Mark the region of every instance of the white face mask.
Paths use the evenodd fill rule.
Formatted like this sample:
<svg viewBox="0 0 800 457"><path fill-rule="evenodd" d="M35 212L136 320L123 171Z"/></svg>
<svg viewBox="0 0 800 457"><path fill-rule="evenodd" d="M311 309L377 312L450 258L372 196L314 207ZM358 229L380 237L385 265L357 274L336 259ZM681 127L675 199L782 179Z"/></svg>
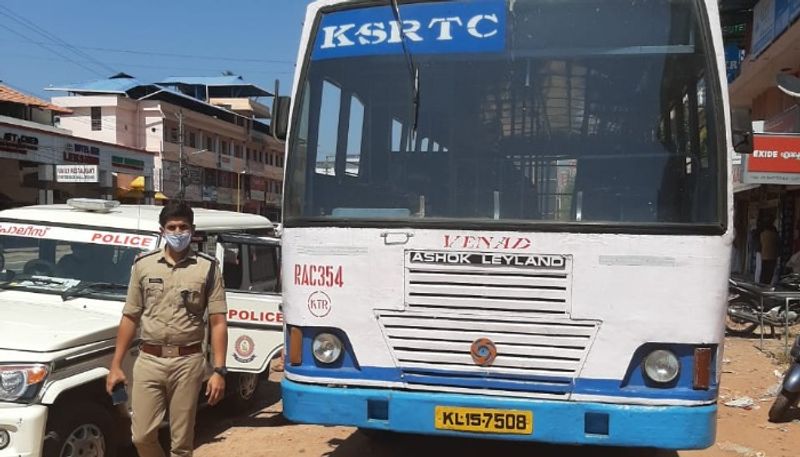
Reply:
<svg viewBox="0 0 800 457"><path fill-rule="evenodd" d="M176 252L182 252L187 249L191 241L191 232L187 231L186 232L172 233L165 233L164 236L167 244Z"/></svg>

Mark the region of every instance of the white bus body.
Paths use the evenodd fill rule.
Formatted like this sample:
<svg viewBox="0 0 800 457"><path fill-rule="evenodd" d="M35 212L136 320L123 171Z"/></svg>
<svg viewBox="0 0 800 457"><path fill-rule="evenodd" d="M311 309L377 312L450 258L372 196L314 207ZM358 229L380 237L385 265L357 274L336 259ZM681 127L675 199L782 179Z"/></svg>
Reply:
<svg viewBox="0 0 800 457"><path fill-rule="evenodd" d="M551 442L688 449L708 447L714 442L720 361L732 237L729 125L721 33L715 0L676 0L557 2L542 0L435 1L393 2L327 0L309 5L300 48L288 141L284 207L283 260L287 355L283 394L284 413L290 420L404 432Z"/></svg>

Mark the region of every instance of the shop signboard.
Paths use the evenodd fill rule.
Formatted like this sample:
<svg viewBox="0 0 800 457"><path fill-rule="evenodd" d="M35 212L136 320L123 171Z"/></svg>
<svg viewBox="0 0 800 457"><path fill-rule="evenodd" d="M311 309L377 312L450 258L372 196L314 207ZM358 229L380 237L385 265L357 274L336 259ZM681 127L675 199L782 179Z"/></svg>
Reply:
<svg viewBox="0 0 800 457"><path fill-rule="evenodd" d="M98 165L89 165L75 164L73 165L56 165L56 181L60 183L98 183Z"/></svg>
<svg viewBox="0 0 800 457"><path fill-rule="evenodd" d="M780 35L787 30L789 26L800 14L800 0L760 0L753 9L753 29L751 51L752 58L755 58L769 47Z"/></svg>
<svg viewBox="0 0 800 457"><path fill-rule="evenodd" d="M744 177L744 183L751 184L789 184L793 185L800 184L800 135L755 134L754 139L754 153L746 156L746 165Z"/></svg>
<svg viewBox="0 0 800 457"><path fill-rule="evenodd" d="M799 17L800 17L800 0L788 0L788 5L789 3L788 9L789 23L791 23Z"/></svg>
<svg viewBox="0 0 800 457"><path fill-rule="evenodd" d="M25 155L29 152L36 151L39 149L40 140L39 137L33 134L24 133L16 130L6 129L2 129L0 132L0 151L20 155Z"/></svg>
<svg viewBox="0 0 800 457"><path fill-rule="evenodd" d="M753 31L751 45L751 56L754 58L763 52L771 43L775 36L775 0L760 0L753 9Z"/></svg>

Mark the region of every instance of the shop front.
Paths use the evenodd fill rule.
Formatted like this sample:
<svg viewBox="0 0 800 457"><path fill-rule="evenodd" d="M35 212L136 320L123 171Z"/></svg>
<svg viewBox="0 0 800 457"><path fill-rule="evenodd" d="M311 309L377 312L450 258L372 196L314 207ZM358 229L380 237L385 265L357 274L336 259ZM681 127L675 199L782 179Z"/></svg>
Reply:
<svg viewBox="0 0 800 457"><path fill-rule="evenodd" d="M734 167L735 213L736 240L734 244L735 251L733 271L742 273L753 278L759 269L759 245L761 241L760 233L771 225L776 229L778 236L778 266L775 277L791 271L787 263L792 255L800 250L800 134L755 134L753 154L743 158L741 182L737 182L736 164Z"/></svg>
<svg viewBox="0 0 800 457"><path fill-rule="evenodd" d="M8 119L0 122L0 205L9 207L45 203L62 203L72 197L114 198L121 176L142 177L146 184L142 190L145 197L152 197L152 187L153 155L145 151L74 137L68 131L25 121Z"/></svg>

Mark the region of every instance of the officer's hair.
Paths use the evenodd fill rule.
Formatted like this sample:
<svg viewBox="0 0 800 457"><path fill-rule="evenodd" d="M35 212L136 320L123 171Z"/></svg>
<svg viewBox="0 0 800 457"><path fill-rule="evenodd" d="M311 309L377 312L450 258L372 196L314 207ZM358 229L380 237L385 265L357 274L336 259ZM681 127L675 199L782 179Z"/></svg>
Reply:
<svg viewBox="0 0 800 457"><path fill-rule="evenodd" d="M187 202L183 201L170 200L162 209L159 216L159 222L161 227L164 227L170 219L186 219L192 226L194 223L194 214L192 208Z"/></svg>

